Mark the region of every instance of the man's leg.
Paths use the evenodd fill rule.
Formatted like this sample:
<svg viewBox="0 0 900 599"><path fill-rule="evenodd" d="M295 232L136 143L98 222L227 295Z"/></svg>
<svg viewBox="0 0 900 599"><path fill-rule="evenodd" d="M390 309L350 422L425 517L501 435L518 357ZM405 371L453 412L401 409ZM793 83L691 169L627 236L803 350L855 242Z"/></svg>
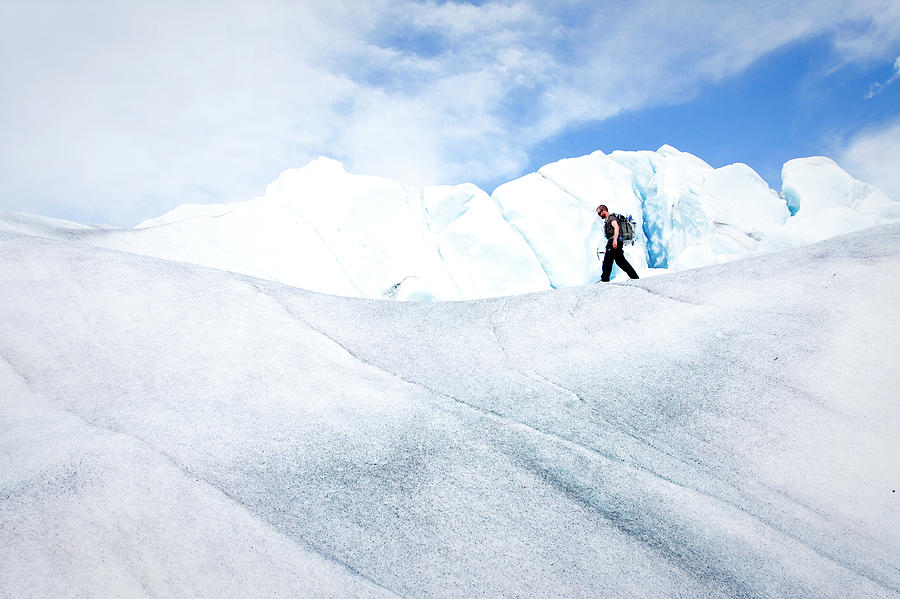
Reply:
<svg viewBox="0 0 900 599"><path fill-rule="evenodd" d="M614 255L615 261L618 266L632 279L638 279L639 277L634 269L627 260L624 255L623 248L619 247Z"/></svg>
<svg viewBox="0 0 900 599"><path fill-rule="evenodd" d="M606 250L602 264L601 281L604 282L609 282L611 273L614 256L614 251L611 247L611 243L607 243Z"/></svg>

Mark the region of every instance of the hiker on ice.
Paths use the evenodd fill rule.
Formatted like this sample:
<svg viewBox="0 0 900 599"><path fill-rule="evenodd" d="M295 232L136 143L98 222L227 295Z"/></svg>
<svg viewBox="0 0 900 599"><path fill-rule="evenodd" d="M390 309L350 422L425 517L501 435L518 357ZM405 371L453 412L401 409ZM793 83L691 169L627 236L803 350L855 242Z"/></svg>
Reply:
<svg viewBox="0 0 900 599"><path fill-rule="evenodd" d="M631 279L637 279L639 278L637 273L624 256L622 239L620 229L620 225L616 215L609 213L607 206L601 204L597 209L597 213L601 218L605 219L605 234L608 240L602 265L601 282L609 282L612 269L613 260Z"/></svg>

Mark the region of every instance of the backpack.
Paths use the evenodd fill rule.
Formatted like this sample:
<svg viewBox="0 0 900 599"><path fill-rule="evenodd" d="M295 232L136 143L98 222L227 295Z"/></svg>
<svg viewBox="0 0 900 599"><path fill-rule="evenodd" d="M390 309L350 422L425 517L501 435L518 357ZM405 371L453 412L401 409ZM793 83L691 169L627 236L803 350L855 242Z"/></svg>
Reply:
<svg viewBox="0 0 900 599"><path fill-rule="evenodd" d="M630 241L634 242L635 235L634 226L634 221L631 215L625 216L621 214L613 214L619 224L619 236L622 241Z"/></svg>

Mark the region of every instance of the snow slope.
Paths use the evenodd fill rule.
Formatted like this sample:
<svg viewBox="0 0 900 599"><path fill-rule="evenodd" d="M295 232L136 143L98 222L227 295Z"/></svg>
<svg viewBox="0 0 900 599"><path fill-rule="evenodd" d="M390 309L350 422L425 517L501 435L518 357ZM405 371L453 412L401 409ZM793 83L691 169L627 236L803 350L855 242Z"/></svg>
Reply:
<svg viewBox="0 0 900 599"><path fill-rule="evenodd" d="M27 215L0 214L0 229L80 241L97 246L220 268L322 292L357 297L421 300L477 299L589 284L600 280L598 248L605 245L602 225L594 210L602 202L616 212L633 215L638 225L638 239L624 250L642 276L715 264L757 253L805 245L843 233L900 220L900 205L872 186L856 180L827 158L797 159L784 165L784 194L775 193L748 165L736 164L715 169L696 157L665 145L657 151L601 153L559 161L497 188L490 196L472 184L409 189L385 178L351 175L337 162L323 157L302 168L285 171L259 199L226 205L183 206L129 230L90 227Z"/></svg>
<svg viewBox="0 0 900 599"><path fill-rule="evenodd" d="M900 225L891 225L797 249L645 280L470 302L407 303L326 296L232 273L97 248L71 240L0 233L0 596L382 596L896 597L900 592L897 433L900 428L897 291L900 287Z"/></svg>

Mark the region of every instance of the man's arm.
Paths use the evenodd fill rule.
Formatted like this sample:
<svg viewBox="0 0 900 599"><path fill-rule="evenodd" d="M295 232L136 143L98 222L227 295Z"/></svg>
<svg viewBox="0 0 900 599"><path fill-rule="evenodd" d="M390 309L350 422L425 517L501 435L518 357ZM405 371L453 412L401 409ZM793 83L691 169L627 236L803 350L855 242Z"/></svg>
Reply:
<svg viewBox="0 0 900 599"><path fill-rule="evenodd" d="M610 218L610 224L612 225L614 232L612 239L612 248L616 249L618 247L617 240L619 236L619 224L616 218Z"/></svg>

